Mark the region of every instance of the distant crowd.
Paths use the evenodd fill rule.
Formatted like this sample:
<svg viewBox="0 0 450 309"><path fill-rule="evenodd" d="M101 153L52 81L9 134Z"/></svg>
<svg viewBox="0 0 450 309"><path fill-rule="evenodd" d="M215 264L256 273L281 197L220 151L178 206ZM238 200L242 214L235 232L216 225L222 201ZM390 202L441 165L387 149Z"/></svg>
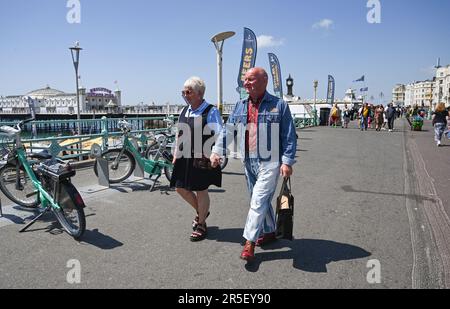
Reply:
<svg viewBox="0 0 450 309"><path fill-rule="evenodd" d="M405 117L411 127L411 130L417 131L421 131L425 119L428 115L432 116L432 123L435 130L435 141L437 146L441 146L441 139L445 133L450 139L450 127L448 127L450 114L450 107L446 108L444 103L438 103L433 111L426 108L424 106L420 107L416 105L408 108L399 106L395 106L392 102L386 107L379 105L375 106L372 104L365 103L360 108L354 107L350 109L346 104L342 110L335 104L331 110L328 122L329 126L348 128L349 123L354 120L359 119L359 128L363 131L375 128L376 131L388 130L393 133L394 129L395 119Z"/></svg>

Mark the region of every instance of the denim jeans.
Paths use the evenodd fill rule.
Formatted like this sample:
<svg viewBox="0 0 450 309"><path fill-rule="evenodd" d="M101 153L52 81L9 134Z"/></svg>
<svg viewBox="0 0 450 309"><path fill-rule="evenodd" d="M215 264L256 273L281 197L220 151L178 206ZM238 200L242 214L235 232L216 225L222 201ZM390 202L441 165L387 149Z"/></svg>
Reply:
<svg viewBox="0 0 450 309"><path fill-rule="evenodd" d="M436 123L435 126L435 141L437 142L441 141L443 135L446 128L446 124L444 123Z"/></svg>
<svg viewBox="0 0 450 309"><path fill-rule="evenodd" d="M367 130L368 128L368 117L361 117L360 120L360 129L363 130Z"/></svg>
<svg viewBox="0 0 450 309"><path fill-rule="evenodd" d="M274 210L271 203L275 192L280 175L280 162L263 162L257 159L251 159L247 158L244 163L246 179L251 198L250 209L248 215L244 232L244 238L255 243L262 231L265 234L275 232L276 228L276 219Z"/></svg>

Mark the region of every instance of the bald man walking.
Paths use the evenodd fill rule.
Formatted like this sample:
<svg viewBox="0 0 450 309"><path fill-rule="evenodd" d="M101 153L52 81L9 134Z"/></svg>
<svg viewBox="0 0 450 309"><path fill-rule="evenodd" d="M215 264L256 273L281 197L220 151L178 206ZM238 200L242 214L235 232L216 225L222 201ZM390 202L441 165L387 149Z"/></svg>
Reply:
<svg viewBox="0 0 450 309"><path fill-rule="evenodd" d="M220 156L226 154L226 149L231 143L235 132L237 130L239 155L243 161L248 188L251 198L250 208L245 226L244 235L246 243L240 257L249 262L255 259L255 246L261 246L276 241L275 229L276 231L275 213L271 203L275 192L280 175L284 177L290 177L293 172L297 143L295 128L289 106L281 99L270 94L266 90L268 83L268 74L263 68L254 68L246 72L244 86L249 95L248 99L238 102L230 115L227 123L213 150L211 161L214 167L220 164Z"/></svg>

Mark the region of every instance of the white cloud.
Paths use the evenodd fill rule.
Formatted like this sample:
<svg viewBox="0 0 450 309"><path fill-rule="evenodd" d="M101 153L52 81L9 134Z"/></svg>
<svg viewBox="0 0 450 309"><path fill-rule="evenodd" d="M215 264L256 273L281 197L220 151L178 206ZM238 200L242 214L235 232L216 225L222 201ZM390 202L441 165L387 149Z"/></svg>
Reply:
<svg viewBox="0 0 450 309"><path fill-rule="evenodd" d="M271 47L284 45L284 39L276 39L272 36L265 35L261 35L257 37L258 47L261 48Z"/></svg>
<svg viewBox="0 0 450 309"><path fill-rule="evenodd" d="M314 24L313 24L312 28L315 29L323 29L328 30L333 27L334 21L330 19L322 19L322 20Z"/></svg>

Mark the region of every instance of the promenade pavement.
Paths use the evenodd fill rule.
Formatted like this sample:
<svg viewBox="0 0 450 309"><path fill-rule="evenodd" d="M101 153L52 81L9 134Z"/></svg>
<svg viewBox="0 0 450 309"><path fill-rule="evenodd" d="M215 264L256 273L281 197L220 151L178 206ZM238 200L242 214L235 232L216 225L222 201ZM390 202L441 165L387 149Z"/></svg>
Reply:
<svg viewBox="0 0 450 309"><path fill-rule="evenodd" d="M298 162L295 166L292 181L295 204L294 241L281 240L269 246L256 249L256 262L248 264L239 259L243 241L242 234L248 210L249 198L241 165L238 160L231 160L225 171L223 188L212 188L208 239L199 243L190 243L189 238L194 211L168 188L164 178L154 192L149 193L150 181L133 179L128 182L105 190L98 186L91 168L80 169L74 179L87 205L87 232L79 244L63 232L50 214L36 224L28 233L17 233L31 213L13 205L2 195L4 218L0 218L0 288L217 288L222 289L295 288L431 288L450 287L449 210L450 140L443 143L449 146L438 148L434 145L432 128L427 121L424 132L411 132L405 120L399 119L394 132L361 132L353 122L350 129L319 127L299 130ZM81 283L73 284L67 283L68 260L79 260L81 267Z"/></svg>

